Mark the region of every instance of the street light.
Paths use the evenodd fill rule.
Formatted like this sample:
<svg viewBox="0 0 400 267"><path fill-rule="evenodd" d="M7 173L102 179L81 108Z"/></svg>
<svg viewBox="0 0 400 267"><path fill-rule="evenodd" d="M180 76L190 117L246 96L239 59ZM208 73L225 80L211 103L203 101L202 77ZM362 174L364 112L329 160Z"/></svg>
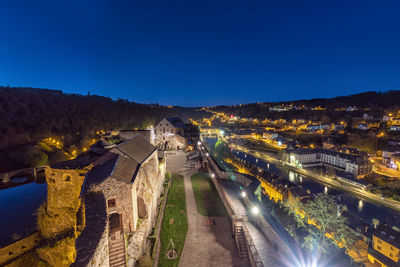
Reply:
<svg viewBox="0 0 400 267"><path fill-rule="evenodd" d="M209 153L206 153L207 158L209 155Z"/></svg>
<svg viewBox="0 0 400 267"><path fill-rule="evenodd" d="M242 190L241 195L244 199L246 196L246 192L244 191L243 192Z"/></svg>
<svg viewBox="0 0 400 267"><path fill-rule="evenodd" d="M215 176L214 172L213 174L212 172L211 177L214 178Z"/></svg>
<svg viewBox="0 0 400 267"><path fill-rule="evenodd" d="M256 215L259 214L259 208L257 206L253 206L252 209L252 213Z"/></svg>

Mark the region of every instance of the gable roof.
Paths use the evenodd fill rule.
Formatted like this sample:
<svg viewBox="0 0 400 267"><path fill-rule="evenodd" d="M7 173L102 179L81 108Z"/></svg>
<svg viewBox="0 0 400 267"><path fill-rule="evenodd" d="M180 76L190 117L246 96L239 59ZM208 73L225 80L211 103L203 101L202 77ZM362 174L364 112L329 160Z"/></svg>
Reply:
<svg viewBox="0 0 400 267"><path fill-rule="evenodd" d="M157 148L147 141L144 136L138 135L118 145L110 151L112 152L120 154L127 156L132 159L141 164L156 151Z"/></svg>
<svg viewBox="0 0 400 267"><path fill-rule="evenodd" d="M118 159L118 155L113 153L108 153L104 156L107 156L107 160L102 162L99 164L95 166L87 173L85 178L84 181L81 192L81 196L86 194L92 184L99 184L102 182L112 174L115 165Z"/></svg>
<svg viewBox="0 0 400 267"><path fill-rule="evenodd" d="M114 178L124 182L129 183L133 182L140 167L140 163L134 160L122 155L119 155L111 175Z"/></svg>
<svg viewBox="0 0 400 267"><path fill-rule="evenodd" d="M182 119L178 117L173 117L169 118L166 118L167 121L172 125L177 128L182 128L184 127L184 123Z"/></svg>
<svg viewBox="0 0 400 267"><path fill-rule="evenodd" d="M111 177L126 183L133 183L141 166L157 149L156 147L152 145L142 136L135 136L135 137L118 145L97 160L94 167L87 173L82 190L81 195L86 194L91 184L100 184L109 177Z"/></svg>

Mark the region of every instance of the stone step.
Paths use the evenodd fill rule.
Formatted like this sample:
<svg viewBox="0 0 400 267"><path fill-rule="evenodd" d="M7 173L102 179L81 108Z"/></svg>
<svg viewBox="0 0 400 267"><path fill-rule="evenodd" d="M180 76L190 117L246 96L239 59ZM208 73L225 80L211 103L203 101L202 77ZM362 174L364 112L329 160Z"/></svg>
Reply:
<svg viewBox="0 0 400 267"><path fill-rule="evenodd" d="M123 251L118 252L110 253L109 256L110 260L113 260L118 258L123 257L125 256Z"/></svg>
<svg viewBox="0 0 400 267"><path fill-rule="evenodd" d="M110 260L109 262L111 267L112 266L123 264L125 265L126 264L126 260L125 257L121 257L123 258L114 259L116 260Z"/></svg>
<svg viewBox="0 0 400 267"><path fill-rule="evenodd" d="M122 243L118 244L115 244L110 246L110 250L117 249L124 249L124 244Z"/></svg>
<svg viewBox="0 0 400 267"><path fill-rule="evenodd" d="M124 253L121 251L122 252L110 254L109 256L110 260L119 259L117 258L124 257Z"/></svg>

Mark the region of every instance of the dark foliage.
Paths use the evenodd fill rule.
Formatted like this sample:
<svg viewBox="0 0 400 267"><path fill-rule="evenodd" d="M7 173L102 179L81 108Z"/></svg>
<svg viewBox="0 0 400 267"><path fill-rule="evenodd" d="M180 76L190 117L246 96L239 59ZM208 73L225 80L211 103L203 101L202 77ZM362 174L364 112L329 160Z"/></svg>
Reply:
<svg viewBox="0 0 400 267"><path fill-rule="evenodd" d="M0 148L37 142L42 138L54 136L65 136L67 143L79 141L71 137L81 136L80 140L85 140L85 137L99 130L122 129L142 128L157 123L162 117L180 116L184 119L191 117L196 118L206 114L194 108L175 107L171 108L154 104L139 104L122 99L114 100L107 97L92 95L86 95L66 94L61 91L42 89L0 87Z"/></svg>

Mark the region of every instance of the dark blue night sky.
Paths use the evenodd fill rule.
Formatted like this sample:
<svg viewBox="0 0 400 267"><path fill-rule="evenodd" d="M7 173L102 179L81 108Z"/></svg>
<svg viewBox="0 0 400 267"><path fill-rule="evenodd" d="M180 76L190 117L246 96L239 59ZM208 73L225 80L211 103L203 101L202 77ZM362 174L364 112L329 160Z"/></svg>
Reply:
<svg viewBox="0 0 400 267"><path fill-rule="evenodd" d="M233 104L263 101L287 100L344 95L370 90L400 89L400 1L320 1L232 1L189 1L118 1L62 1L24 1L9 0L0 2L0 85L25 86L58 89L71 93L88 93L123 98L138 102L191 106L200 105Z"/></svg>

